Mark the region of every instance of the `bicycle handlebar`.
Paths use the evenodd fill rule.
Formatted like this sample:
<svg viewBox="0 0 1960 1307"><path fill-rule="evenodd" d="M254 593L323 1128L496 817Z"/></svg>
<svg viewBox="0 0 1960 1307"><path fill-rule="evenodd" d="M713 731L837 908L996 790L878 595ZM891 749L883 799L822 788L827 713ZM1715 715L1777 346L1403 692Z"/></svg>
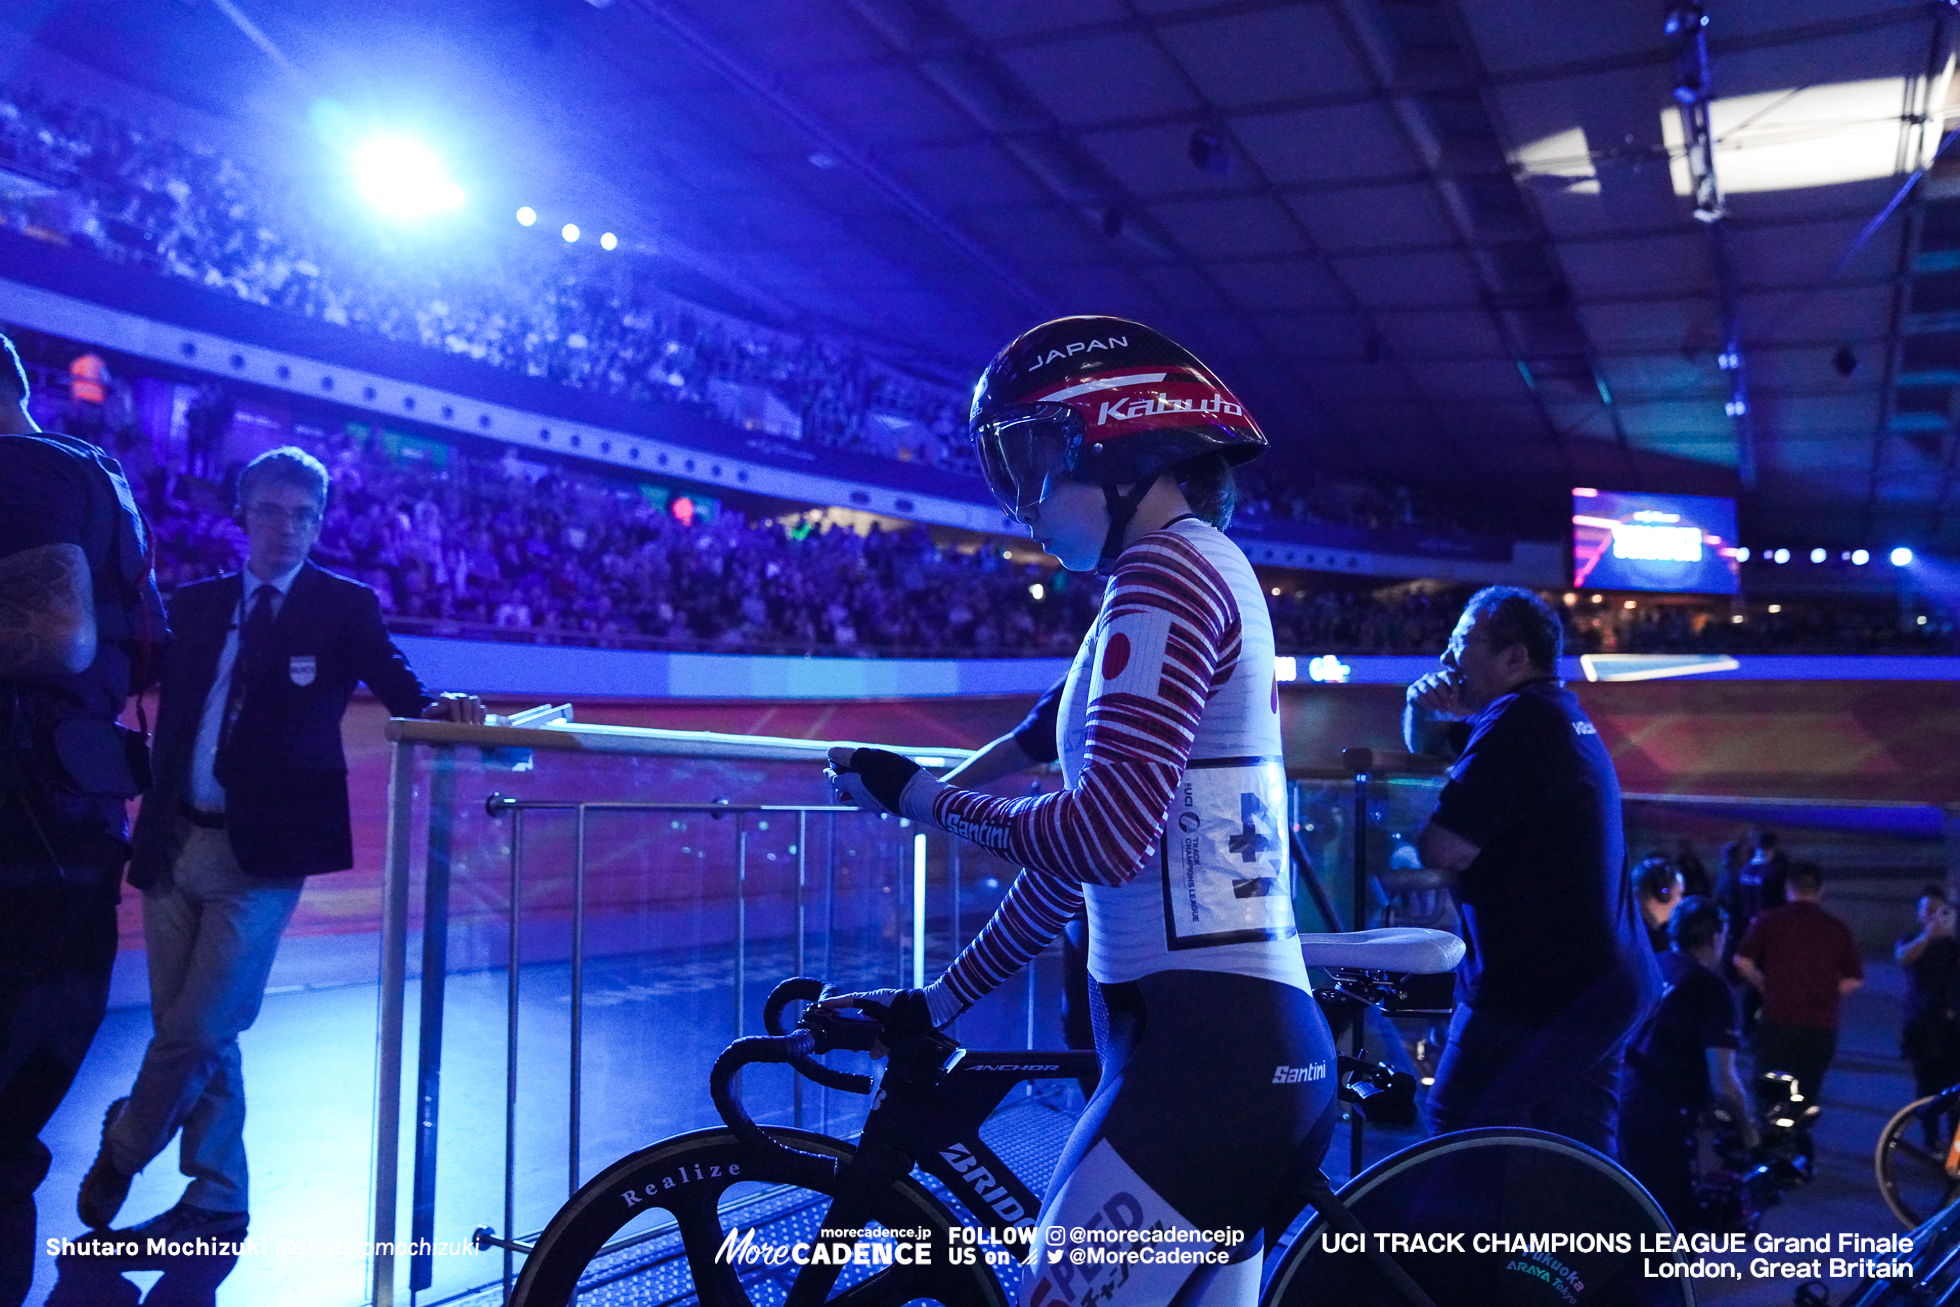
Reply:
<svg viewBox="0 0 1960 1307"><path fill-rule="evenodd" d="M765 1002L762 1021L771 1036L782 1036L786 1033L781 1024L781 1016L791 1001L814 1001L822 996L824 983L812 977L792 977L781 982L772 990Z"/></svg>
<svg viewBox="0 0 1960 1307"><path fill-rule="evenodd" d="M758 1063L793 1063L799 1057L806 1059L818 1044L815 1035L804 1029L785 1036L740 1038L729 1045L717 1059L710 1073L710 1094L717 1111L733 1133L750 1148L776 1156L781 1161L794 1166L816 1166L829 1176L836 1173L836 1159L801 1152L771 1138L753 1121L733 1091L733 1080L743 1066Z"/></svg>
<svg viewBox="0 0 1960 1307"><path fill-rule="evenodd" d="M810 1050L792 1051L786 1059L796 1071L815 1083L849 1093L868 1094L872 1086L871 1077L834 1070L815 1061L810 1051L827 1051L831 1047L845 1047L868 1051L871 1045L858 1039L837 1037L840 1023L871 1025L859 1019L836 1014L821 1024L826 1028L818 1032ZM795 1001L813 1002L822 996L825 983L812 977L793 977L782 982L772 990L765 1003L763 1018L765 1027L772 1036L785 1036L781 1021L788 1004Z"/></svg>

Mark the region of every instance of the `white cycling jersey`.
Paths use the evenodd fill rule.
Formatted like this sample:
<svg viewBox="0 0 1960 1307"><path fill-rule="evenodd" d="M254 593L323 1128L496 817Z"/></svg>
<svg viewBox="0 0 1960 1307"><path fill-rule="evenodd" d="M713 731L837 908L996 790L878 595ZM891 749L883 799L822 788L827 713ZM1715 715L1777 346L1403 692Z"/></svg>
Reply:
<svg viewBox="0 0 1960 1307"><path fill-rule="evenodd" d="M1131 544L1117 563L1099 616L1075 660L1058 717L1058 743L1067 785L1060 793L1013 800L937 785L908 788L906 812L994 850L1025 867L987 927L946 973L946 986L962 1003L971 1004L1041 950L1089 895L1092 975L1109 984L1172 968L1251 975L1309 989L1293 921L1280 727L1269 618L1257 580L1242 552L1219 530L1185 517Z"/></svg>
<svg viewBox="0 0 1960 1307"><path fill-rule="evenodd" d="M1221 532L1192 518L1168 528L1191 547L1212 584L1192 587L1163 576L1179 603L1160 607L1117 606L1090 632L1071 669L1058 713L1058 741L1065 783L1073 789L1085 764L1089 707L1098 696L1124 692L1147 698L1159 691L1178 655L1177 636L1195 625L1238 630L1231 659L1216 666L1158 839L1128 884L1086 883L1091 974L1104 984L1132 980L1161 969L1197 969L1251 975L1309 989L1293 913L1284 768L1270 617L1256 576L1241 550ZM1128 637L1128 664L1112 671L1107 653L1116 637Z"/></svg>

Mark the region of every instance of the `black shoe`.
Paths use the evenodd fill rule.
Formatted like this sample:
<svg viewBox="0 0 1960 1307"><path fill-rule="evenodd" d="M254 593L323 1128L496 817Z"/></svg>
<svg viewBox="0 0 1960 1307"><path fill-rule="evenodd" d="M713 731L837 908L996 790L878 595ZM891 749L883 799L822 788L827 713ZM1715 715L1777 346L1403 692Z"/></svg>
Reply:
<svg viewBox="0 0 1960 1307"><path fill-rule="evenodd" d="M151 1239L179 1242L199 1240L233 1240L242 1238L249 1226L249 1214L245 1212L223 1212L197 1207L180 1200L174 1207L148 1220L123 1230L110 1232L117 1238L146 1244Z"/></svg>
<svg viewBox="0 0 1960 1307"><path fill-rule="evenodd" d="M91 1230L108 1229L127 1196L133 1176L117 1169L110 1159L109 1131L128 1099L124 1097L113 1101L105 1113L98 1152L81 1185L77 1199L77 1213Z"/></svg>

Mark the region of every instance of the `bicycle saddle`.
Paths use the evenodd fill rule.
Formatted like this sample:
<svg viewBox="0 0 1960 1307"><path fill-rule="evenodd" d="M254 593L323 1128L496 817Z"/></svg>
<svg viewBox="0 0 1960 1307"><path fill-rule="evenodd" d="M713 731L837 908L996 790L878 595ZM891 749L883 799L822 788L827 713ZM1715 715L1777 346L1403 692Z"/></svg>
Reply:
<svg viewBox="0 0 1960 1307"><path fill-rule="evenodd" d="M1299 939L1307 966L1400 972L1415 974L1433 974L1452 971L1466 953L1463 940L1445 931L1410 927L1394 927L1344 933L1300 934Z"/></svg>

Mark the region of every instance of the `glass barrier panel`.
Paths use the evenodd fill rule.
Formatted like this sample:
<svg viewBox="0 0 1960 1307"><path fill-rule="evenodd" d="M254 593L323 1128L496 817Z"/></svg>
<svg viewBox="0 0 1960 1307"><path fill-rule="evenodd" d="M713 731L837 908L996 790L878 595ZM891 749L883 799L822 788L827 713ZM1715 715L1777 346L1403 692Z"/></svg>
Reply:
<svg viewBox="0 0 1960 1307"><path fill-rule="evenodd" d="M908 986L935 978L998 905L1016 869L981 850L888 816L830 809L820 763L803 741L739 742L728 756L516 747L418 740L404 745L394 809L410 821L395 843L406 895L396 1181L377 1185L377 1229L393 1201L397 1239L467 1244L478 1229L528 1243L576 1187L618 1157L673 1134L720 1125L707 1091L709 1068L732 1038L763 1033L763 1003L781 979L812 975L844 990ZM1061 1047L1060 964L1054 949L960 1020L958 1035L975 1048ZM850 1137L861 1128L867 1099L805 1083L785 1067L753 1067L742 1075L741 1097L755 1119ZM377 1257L374 1291L442 1300L500 1281L505 1255L426 1257L411 1248L390 1267ZM832 1055L838 1069L874 1072L863 1055ZM385 1082L388 990L384 960L382 1064ZM771 744L791 748L791 757L753 756ZM659 748L663 740L633 739L632 748ZM442 728L437 737L489 728Z"/></svg>

